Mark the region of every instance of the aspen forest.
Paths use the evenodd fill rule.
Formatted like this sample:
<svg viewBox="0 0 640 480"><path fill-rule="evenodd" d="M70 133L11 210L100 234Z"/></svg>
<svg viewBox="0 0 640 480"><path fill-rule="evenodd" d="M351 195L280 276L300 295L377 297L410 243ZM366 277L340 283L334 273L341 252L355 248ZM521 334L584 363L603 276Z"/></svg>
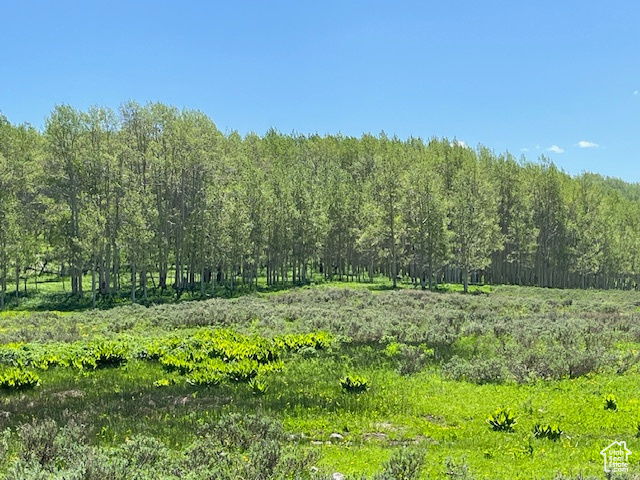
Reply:
<svg viewBox="0 0 640 480"><path fill-rule="evenodd" d="M571 177L543 156L531 161L482 146L473 149L454 139L400 139L383 133L360 136L287 134L271 129L263 135L220 131L206 114L157 103L143 105L129 101L116 110L94 107L84 112L66 104L54 107L41 131L29 125L14 125L0 116L0 308L12 297L21 297L21 284L44 274L70 277L69 293L96 299L127 289L132 301L146 300L149 289L199 292L204 296L216 296L217 290L256 285L261 278L269 285L308 283L314 275L345 282L370 282L378 275L431 290L444 283L479 284L502 284L570 288L637 289L640 278L640 185L589 173Z"/></svg>

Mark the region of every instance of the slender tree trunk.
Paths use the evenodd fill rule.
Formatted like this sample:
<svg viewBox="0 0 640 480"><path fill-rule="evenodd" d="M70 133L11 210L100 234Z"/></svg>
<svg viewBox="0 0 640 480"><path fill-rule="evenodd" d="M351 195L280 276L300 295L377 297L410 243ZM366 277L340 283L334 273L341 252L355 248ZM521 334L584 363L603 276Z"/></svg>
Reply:
<svg viewBox="0 0 640 480"><path fill-rule="evenodd" d="M3 259L2 267L0 275L0 309L3 309L5 304L5 300L7 281L7 276L6 261L7 260Z"/></svg>
<svg viewBox="0 0 640 480"><path fill-rule="evenodd" d="M200 294L203 298L205 294L205 270L204 263L203 261L201 265L200 276Z"/></svg>
<svg viewBox="0 0 640 480"><path fill-rule="evenodd" d="M468 268L469 267L465 266L462 271L463 277L464 293L468 293L469 287L469 275Z"/></svg>
<svg viewBox="0 0 640 480"><path fill-rule="evenodd" d="M19 290L20 270L18 260L16 260L15 278L16 284L15 290L16 296L16 304L19 304Z"/></svg>
<svg viewBox="0 0 640 480"><path fill-rule="evenodd" d="M120 281L120 252L118 247L114 244L114 252L113 269L114 273L113 278L113 290L117 293L120 287L121 282Z"/></svg>
<svg viewBox="0 0 640 480"><path fill-rule="evenodd" d="M111 244L108 242L106 250L105 267L104 287L103 295L110 295L111 283Z"/></svg>
<svg viewBox="0 0 640 480"><path fill-rule="evenodd" d="M131 299L132 303L136 303L136 269L135 262L132 262L131 267Z"/></svg>
<svg viewBox="0 0 640 480"><path fill-rule="evenodd" d="M97 289L96 286L96 263L95 259L92 268L92 308L95 308L96 306Z"/></svg>
<svg viewBox="0 0 640 480"><path fill-rule="evenodd" d="M393 202L391 199L390 212L390 225L392 245L392 252L393 262L392 266L393 286L394 289L397 288L397 278L398 274L397 265L397 254L395 232L395 212Z"/></svg>
<svg viewBox="0 0 640 480"><path fill-rule="evenodd" d="M144 265L140 272L140 283L143 293L143 301L147 301L148 296L147 295L148 291L147 284L147 267L145 266Z"/></svg>
<svg viewBox="0 0 640 480"><path fill-rule="evenodd" d="M94 265L94 270L96 267L98 270L98 289L101 294L104 295L105 275L104 250L104 244L101 244L100 251L97 262L97 268L95 262ZM95 281L92 277L92 283ZM91 289L94 289L93 285Z"/></svg>

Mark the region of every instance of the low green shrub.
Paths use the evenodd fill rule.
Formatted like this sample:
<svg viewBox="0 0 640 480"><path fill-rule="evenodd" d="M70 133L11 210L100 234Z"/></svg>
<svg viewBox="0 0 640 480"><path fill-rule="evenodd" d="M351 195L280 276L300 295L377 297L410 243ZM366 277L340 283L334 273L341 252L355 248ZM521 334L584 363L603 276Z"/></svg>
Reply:
<svg viewBox="0 0 640 480"><path fill-rule="evenodd" d="M548 424L542 424L536 423L533 429L533 433L536 438L545 438L550 440L557 441L561 436L564 432L561 430L557 424L550 425Z"/></svg>
<svg viewBox="0 0 640 480"><path fill-rule="evenodd" d="M458 480L475 480L475 477L471 473L469 467L465 462L464 458L459 462L454 461L452 458L448 457L445 462L446 475L450 478L454 478Z"/></svg>
<svg viewBox="0 0 640 480"><path fill-rule="evenodd" d="M442 372L445 377L449 379L458 381L462 380L478 384L498 384L503 383L511 379L511 376L507 366L505 360L499 357L489 358L474 358L470 361L454 355L449 361L442 366Z"/></svg>
<svg viewBox="0 0 640 480"><path fill-rule="evenodd" d="M153 383L154 387L160 388L161 387L166 387L175 384L175 379L168 379L164 378L166 379L161 379L156 381Z"/></svg>
<svg viewBox="0 0 640 480"><path fill-rule="evenodd" d="M173 372L175 371L182 375L188 374L190 372L194 370L196 366L191 362L175 355L165 355L160 358L160 363L163 368L164 369L169 372Z"/></svg>
<svg viewBox="0 0 640 480"><path fill-rule="evenodd" d="M11 368L0 373L0 388L7 390L23 390L32 388L38 385L40 380L37 374L31 371L18 368Z"/></svg>
<svg viewBox="0 0 640 480"><path fill-rule="evenodd" d="M491 427L495 431L509 432L513 432L514 428L517 423L516 418L511 410L507 408L502 408L497 410L486 419L486 421Z"/></svg>
<svg viewBox="0 0 640 480"><path fill-rule="evenodd" d="M349 393L361 393L367 391L369 387L368 381L366 378L359 376L346 376L339 381L343 389Z"/></svg>
<svg viewBox="0 0 640 480"><path fill-rule="evenodd" d="M265 382L257 379L258 378L254 378L249 382L249 386L251 389L253 394L257 396L263 395L268 391L269 387L268 383Z"/></svg>
<svg viewBox="0 0 640 480"><path fill-rule="evenodd" d="M207 386L207 387L219 385L224 382L226 378L225 374L224 374L219 371L211 369L202 369L191 372L187 378L187 382L191 385L198 386Z"/></svg>
<svg viewBox="0 0 640 480"><path fill-rule="evenodd" d="M96 368L115 368L124 365L127 361L127 350L124 344L117 342L102 342L104 343L99 343L93 346L92 351L92 355L95 359Z"/></svg>
<svg viewBox="0 0 640 480"><path fill-rule="evenodd" d="M106 341L101 342L94 342L86 345L82 351L74 352L69 349L68 356L71 358L69 363L79 369L91 369L114 368L120 367L126 363L128 359L127 354L127 348L122 342Z"/></svg>
<svg viewBox="0 0 640 480"><path fill-rule="evenodd" d="M418 372L423 369L429 360L433 359L434 355L434 350L425 346L424 344L417 346L409 345L397 342L391 342L385 349L385 355L392 360L396 362L400 375L409 375Z"/></svg>
<svg viewBox="0 0 640 480"><path fill-rule="evenodd" d="M616 411L617 409L617 402L616 397L612 394L610 394L605 397L604 405L604 409L607 410L611 410Z"/></svg>
<svg viewBox="0 0 640 480"><path fill-rule="evenodd" d="M425 452L417 448L412 448L402 447L397 449L389 460L384 464L382 473L374 477L374 480L417 480L420 476L421 471L425 460Z"/></svg>
<svg viewBox="0 0 640 480"><path fill-rule="evenodd" d="M257 361L246 359L238 362L228 364L226 370L226 374L229 379L238 382L248 382L257 376L259 366Z"/></svg>

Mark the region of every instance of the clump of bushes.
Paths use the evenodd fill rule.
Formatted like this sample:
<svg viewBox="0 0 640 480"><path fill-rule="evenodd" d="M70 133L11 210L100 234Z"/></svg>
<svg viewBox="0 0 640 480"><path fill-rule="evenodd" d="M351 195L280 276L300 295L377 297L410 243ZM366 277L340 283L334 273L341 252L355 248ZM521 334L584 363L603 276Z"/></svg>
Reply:
<svg viewBox="0 0 640 480"><path fill-rule="evenodd" d="M511 379L512 377L504 360L500 357L488 358L475 358L471 361L465 359L457 356L455 356L442 366L442 371L444 376L449 379L458 381L462 380L479 384L496 384L503 383Z"/></svg>
<svg viewBox="0 0 640 480"><path fill-rule="evenodd" d="M159 360L160 365L168 372L173 372L175 371L182 375L184 375L192 371L196 367L193 363L185 359L172 354L167 354L169 355L162 356Z"/></svg>
<svg viewBox="0 0 640 480"><path fill-rule="evenodd" d="M106 341L94 344L90 348L90 357L95 364L95 368L116 368L124 365L127 361L127 349L123 343Z"/></svg>
<svg viewBox="0 0 640 480"><path fill-rule="evenodd" d="M31 371L18 368L12 368L0 372L0 388L4 390L23 390L32 388L38 385L40 381L38 375Z"/></svg>
<svg viewBox="0 0 640 480"><path fill-rule="evenodd" d="M17 479L81 478L87 480L102 480L106 478L116 480L138 479L211 478L218 480L234 480L239 478L273 480L287 478L307 478L319 455L288 442L280 423L261 416L232 414L224 416L217 422L201 427L195 441L178 452L173 451L156 437L134 434L123 443L115 446L94 445L90 438L92 428L71 421L63 427L50 418L21 425L14 431L6 430L1 441L10 443L16 452L7 465L2 477Z"/></svg>
<svg viewBox="0 0 640 480"><path fill-rule="evenodd" d="M385 349L385 355L389 358L397 363L398 372L402 375L409 375L418 372L423 369L429 360L433 359L434 355L434 350L423 344L415 346L397 342L391 342Z"/></svg>

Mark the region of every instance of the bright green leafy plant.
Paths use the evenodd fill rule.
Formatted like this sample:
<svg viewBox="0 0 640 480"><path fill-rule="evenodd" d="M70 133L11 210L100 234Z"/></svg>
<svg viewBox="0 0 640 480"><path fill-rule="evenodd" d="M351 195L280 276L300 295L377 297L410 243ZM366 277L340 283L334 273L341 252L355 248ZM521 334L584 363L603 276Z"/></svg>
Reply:
<svg viewBox="0 0 640 480"><path fill-rule="evenodd" d="M536 423L533 429L533 433L536 438L546 438L555 441L559 439L564 432L561 430L557 424L550 425L548 424L542 424Z"/></svg>
<svg viewBox="0 0 640 480"><path fill-rule="evenodd" d="M491 426L494 431L512 432L514 431L514 427L517 423L516 418L511 410L507 408L502 408L497 410L486 419L486 422Z"/></svg>
<svg viewBox="0 0 640 480"><path fill-rule="evenodd" d="M269 384L256 378L254 378L249 382L249 386L251 389L253 394L257 396L260 396L265 394L269 388Z"/></svg>
<svg viewBox="0 0 640 480"><path fill-rule="evenodd" d="M366 378L359 376L346 376L340 380L341 385L343 389L349 393L361 393L367 391L369 387L368 381Z"/></svg>
<svg viewBox="0 0 640 480"><path fill-rule="evenodd" d="M612 394L610 394L605 397L605 401L604 406L605 410L611 410L616 411L617 409L617 402L616 397Z"/></svg>
<svg viewBox="0 0 640 480"><path fill-rule="evenodd" d="M0 373L0 388L7 390L22 390L32 388L38 385L40 380L37 374L30 371L17 368L11 368Z"/></svg>

